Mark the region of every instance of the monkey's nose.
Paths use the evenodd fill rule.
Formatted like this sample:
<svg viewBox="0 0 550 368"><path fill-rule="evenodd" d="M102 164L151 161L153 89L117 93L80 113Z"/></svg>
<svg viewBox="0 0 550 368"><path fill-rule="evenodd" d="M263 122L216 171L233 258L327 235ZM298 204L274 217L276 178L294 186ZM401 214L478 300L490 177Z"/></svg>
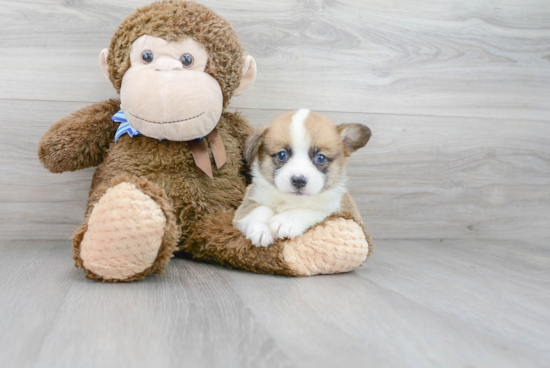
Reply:
<svg viewBox="0 0 550 368"><path fill-rule="evenodd" d="M305 187L307 183L307 178L302 175L300 176L292 176L291 181L292 185L296 188L299 189Z"/></svg>
<svg viewBox="0 0 550 368"><path fill-rule="evenodd" d="M166 58L162 58L155 61L154 62L156 71L165 71L180 70L184 69L182 63L178 60L170 59Z"/></svg>

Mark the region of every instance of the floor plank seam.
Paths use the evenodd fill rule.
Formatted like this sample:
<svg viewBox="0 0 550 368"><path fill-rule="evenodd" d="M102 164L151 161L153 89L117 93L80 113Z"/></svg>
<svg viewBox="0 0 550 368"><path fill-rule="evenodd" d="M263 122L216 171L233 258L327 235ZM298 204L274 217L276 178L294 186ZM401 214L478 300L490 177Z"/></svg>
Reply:
<svg viewBox="0 0 550 368"><path fill-rule="evenodd" d="M471 119L488 120L511 121L519 121L517 120L532 122L550 123L550 117L548 120L527 118L492 118L484 116L456 115L417 114L409 113L401 114L382 112L366 112L356 111L324 110L316 109L315 111L319 113L360 114L369 115L398 116L437 118ZM0 101L17 101L40 102L65 103L75 103L92 104L100 101L61 100L28 99L10 99L0 98ZM228 110L231 110L277 111L286 112L290 109L270 108L235 107L229 105ZM105 96L105 99L112 98L114 97Z"/></svg>

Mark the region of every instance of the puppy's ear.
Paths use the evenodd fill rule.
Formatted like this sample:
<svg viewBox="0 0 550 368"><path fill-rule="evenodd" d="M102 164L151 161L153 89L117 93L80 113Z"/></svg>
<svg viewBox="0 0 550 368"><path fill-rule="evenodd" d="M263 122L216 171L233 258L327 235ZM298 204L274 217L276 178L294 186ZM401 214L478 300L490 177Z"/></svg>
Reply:
<svg viewBox="0 0 550 368"><path fill-rule="evenodd" d="M371 136L371 131L367 126L360 124L342 124L337 127L339 133L342 139L344 148L344 153L347 158L356 150L365 146L369 140Z"/></svg>
<svg viewBox="0 0 550 368"><path fill-rule="evenodd" d="M263 143L266 134L268 129L264 127L248 138L245 144L244 153L245 151L245 158L249 166L257 155L260 148Z"/></svg>

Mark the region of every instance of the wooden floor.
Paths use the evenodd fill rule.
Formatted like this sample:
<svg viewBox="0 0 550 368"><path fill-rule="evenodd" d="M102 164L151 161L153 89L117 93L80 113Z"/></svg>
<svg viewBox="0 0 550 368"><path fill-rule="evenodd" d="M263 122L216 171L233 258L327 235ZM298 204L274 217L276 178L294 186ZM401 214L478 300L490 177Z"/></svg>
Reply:
<svg viewBox="0 0 550 368"><path fill-rule="evenodd" d="M72 267L69 241L2 240L0 248L0 367L384 367L548 367L550 363L550 247L548 242L519 242L456 240L380 240L370 261L350 274L304 278L258 275L180 259L173 260L165 274L132 284L107 284L86 280L80 271Z"/></svg>

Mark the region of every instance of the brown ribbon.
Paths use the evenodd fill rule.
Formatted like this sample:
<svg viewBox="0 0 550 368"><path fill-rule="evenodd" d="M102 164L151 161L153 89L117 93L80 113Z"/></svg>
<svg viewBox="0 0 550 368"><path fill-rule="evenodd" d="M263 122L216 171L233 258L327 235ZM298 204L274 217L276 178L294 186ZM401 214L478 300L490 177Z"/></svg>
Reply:
<svg viewBox="0 0 550 368"><path fill-rule="evenodd" d="M213 180L213 174L210 159L205 141L208 141L211 150L216 164L217 169L219 169L225 164L227 160L225 148L222 138L215 127L209 134L201 139L198 139L188 142L189 147L194 159L196 165L208 176Z"/></svg>

